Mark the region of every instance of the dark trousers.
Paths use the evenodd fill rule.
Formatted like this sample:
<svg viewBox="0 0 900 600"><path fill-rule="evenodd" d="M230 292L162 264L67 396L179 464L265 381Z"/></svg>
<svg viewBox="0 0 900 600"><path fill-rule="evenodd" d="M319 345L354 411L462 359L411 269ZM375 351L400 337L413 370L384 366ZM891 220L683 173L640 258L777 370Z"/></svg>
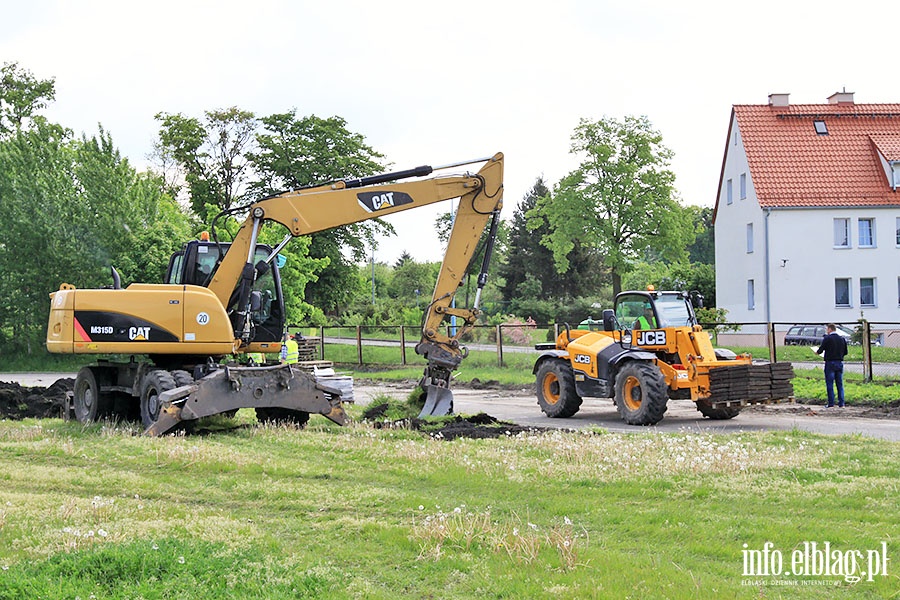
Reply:
<svg viewBox="0 0 900 600"><path fill-rule="evenodd" d="M842 407L845 405L845 401L842 376L843 372L843 365L842 361L825 361L824 369L828 400L828 406L835 406L835 395L834 388L837 387L837 393L838 405Z"/></svg>

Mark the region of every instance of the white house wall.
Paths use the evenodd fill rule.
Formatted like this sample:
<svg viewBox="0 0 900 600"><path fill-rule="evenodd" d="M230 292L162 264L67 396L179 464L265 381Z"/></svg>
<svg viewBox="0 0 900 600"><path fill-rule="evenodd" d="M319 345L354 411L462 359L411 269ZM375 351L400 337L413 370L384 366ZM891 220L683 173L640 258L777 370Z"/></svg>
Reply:
<svg viewBox="0 0 900 600"><path fill-rule="evenodd" d="M729 322L766 322L765 272L763 236L764 228L763 214L758 203L737 123L733 121L727 147L715 224L716 296L717 307L726 309ZM748 282L751 278L754 282L755 292L755 309L748 308ZM753 252L747 253L747 223L753 223ZM743 172L747 174L747 193L745 199L740 199L740 176ZM731 204L727 203L727 182L730 178L733 183L733 200ZM735 134L738 140L735 146Z"/></svg>
<svg viewBox="0 0 900 600"><path fill-rule="evenodd" d="M771 265L770 270L772 312L770 320L776 322L855 322L863 316L871 322L899 322L898 296L900 291L900 250L896 243L896 225L900 209L855 209L809 209L773 210L769 219ZM875 248L858 248L859 218L875 219ZM850 218L850 248L834 248L834 218ZM835 307L835 278L850 278L850 307ZM875 307L860 305L860 278L875 278Z"/></svg>

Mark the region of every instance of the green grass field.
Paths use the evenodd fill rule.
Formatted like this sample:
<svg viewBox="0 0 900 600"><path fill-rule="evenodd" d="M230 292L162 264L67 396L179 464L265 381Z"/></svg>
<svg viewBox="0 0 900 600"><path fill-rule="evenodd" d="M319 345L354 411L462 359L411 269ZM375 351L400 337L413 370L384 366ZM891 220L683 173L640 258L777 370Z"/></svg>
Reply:
<svg viewBox="0 0 900 600"><path fill-rule="evenodd" d="M143 438L134 427L99 424L87 427L57 420L0 423L0 599L43 598L725 598L833 597L864 598L896 598L900 483L900 444L859 437L831 437L792 432L724 436L685 434L566 432L447 442L399 427L378 429L359 421L343 429L315 416L306 430L256 426L247 410L237 416L240 428L203 435ZM832 575L785 575L794 552L813 542L828 543L846 557L886 551L888 575L860 576L865 561ZM780 577L747 573L746 557L767 545L785 557Z"/></svg>

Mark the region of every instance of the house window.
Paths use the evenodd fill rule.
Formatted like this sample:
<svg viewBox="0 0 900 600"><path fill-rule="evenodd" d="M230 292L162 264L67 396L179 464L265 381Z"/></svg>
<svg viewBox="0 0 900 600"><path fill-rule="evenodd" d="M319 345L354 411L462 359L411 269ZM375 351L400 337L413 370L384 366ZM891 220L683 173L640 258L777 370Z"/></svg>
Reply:
<svg viewBox="0 0 900 600"><path fill-rule="evenodd" d="M900 277L898 277L898 305L900 305Z"/></svg>
<svg viewBox="0 0 900 600"><path fill-rule="evenodd" d="M860 247L875 247L875 220L871 218L862 218L858 220L858 228L859 232L858 245Z"/></svg>
<svg viewBox="0 0 900 600"><path fill-rule="evenodd" d="M900 247L900 217L897 217L895 223L895 230L896 242L895 242L898 247Z"/></svg>
<svg viewBox="0 0 900 600"><path fill-rule="evenodd" d="M834 218L834 247L839 248L850 248L850 243L849 231L850 225L850 219L846 218Z"/></svg>
<svg viewBox="0 0 900 600"><path fill-rule="evenodd" d="M828 135L827 127L825 121L821 120L814 120L814 125L815 131L817 135Z"/></svg>
<svg viewBox="0 0 900 600"><path fill-rule="evenodd" d="M755 290L754 279L747 280L747 296L748 310L755 310Z"/></svg>
<svg viewBox="0 0 900 600"><path fill-rule="evenodd" d="M740 191L740 199L746 199L747 195L746 186L746 173L741 173L739 182L740 181L739 185Z"/></svg>
<svg viewBox="0 0 900 600"><path fill-rule="evenodd" d="M850 278L835 278L835 307L851 307L850 298Z"/></svg>
<svg viewBox="0 0 900 600"><path fill-rule="evenodd" d="M876 297L875 278L860 278L860 305L862 306L873 307L877 305L875 301Z"/></svg>
<svg viewBox="0 0 900 600"><path fill-rule="evenodd" d="M746 249L747 253L751 253L754 251L753 232L753 223L748 223L746 227Z"/></svg>
<svg viewBox="0 0 900 600"><path fill-rule="evenodd" d="M733 186L732 179L728 179L726 183L726 192L727 204L729 205L733 203Z"/></svg>

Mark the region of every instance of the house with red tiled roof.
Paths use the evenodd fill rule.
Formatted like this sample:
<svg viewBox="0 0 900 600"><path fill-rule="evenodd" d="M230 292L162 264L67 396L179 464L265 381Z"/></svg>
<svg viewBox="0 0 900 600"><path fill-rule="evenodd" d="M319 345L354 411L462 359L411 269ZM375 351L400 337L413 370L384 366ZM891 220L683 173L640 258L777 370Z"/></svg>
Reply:
<svg viewBox="0 0 900 600"><path fill-rule="evenodd" d="M777 323L783 331L790 323L834 322L852 324L862 317L874 323L900 322L900 150L900 104L855 104L853 93L841 92L829 96L827 104L790 104L788 94L771 94L766 105L735 105L732 110L714 214L716 249L716 294L718 307L727 309L729 321L747 323Z"/></svg>

